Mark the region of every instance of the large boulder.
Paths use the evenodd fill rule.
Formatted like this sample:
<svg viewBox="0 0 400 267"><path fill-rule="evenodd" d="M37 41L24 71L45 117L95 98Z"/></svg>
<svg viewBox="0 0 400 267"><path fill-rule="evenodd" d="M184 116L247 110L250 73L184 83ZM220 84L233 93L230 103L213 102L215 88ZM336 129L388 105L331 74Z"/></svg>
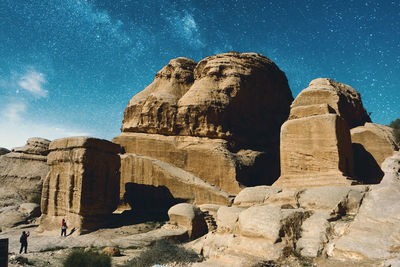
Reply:
<svg viewBox="0 0 400 267"><path fill-rule="evenodd" d="M42 216L40 218L40 222L39 231L46 231L58 229L63 218L66 220L70 229L74 229L76 233L84 233L95 229L107 223L107 217L117 208L119 197L119 177L120 159L118 153L122 151L119 146L108 141L94 138L80 137L54 140L50 145L50 152L46 161L50 166L50 171L44 182L41 203Z"/></svg>
<svg viewBox="0 0 400 267"><path fill-rule="evenodd" d="M207 233L208 229L202 213L200 209L192 204L186 203L181 203L172 207L168 210L168 214L170 219L170 223L178 225L187 229L188 233L190 239L195 239Z"/></svg>
<svg viewBox="0 0 400 267"><path fill-rule="evenodd" d="M48 151L48 148L50 141L42 138L29 138L25 147L15 148L10 152L0 156L0 191L7 191L10 196L13 191L14 193L14 202L33 201L40 198L43 181L50 169L46 163ZM0 206L3 206L1 199L0 200Z"/></svg>
<svg viewBox="0 0 400 267"><path fill-rule="evenodd" d="M383 125L371 123L367 123L363 126L359 126L351 129L351 136L353 145L355 162L355 174L362 180L367 183L379 183L384 174L380 167L385 159L393 155L393 152L399 150L399 146L396 141L394 135L393 130L391 127Z"/></svg>
<svg viewBox="0 0 400 267"><path fill-rule="evenodd" d="M353 222L343 236L339 238L332 244L332 248L327 252L331 257L343 260L349 259L359 261L374 260L397 259L400 254L399 246L400 234L399 226L400 222L400 208L398 204L400 200L400 153L396 152L392 157L386 159L382 166L385 175L379 185L372 185L370 190L363 200L360 209Z"/></svg>
<svg viewBox="0 0 400 267"><path fill-rule="evenodd" d="M282 191L283 190L277 187L265 186L256 186L254 187L248 187L241 190L234 200L234 205L244 207L251 206L259 204L263 204L269 197Z"/></svg>
<svg viewBox="0 0 400 267"><path fill-rule="evenodd" d="M221 207L218 211L218 228L216 232L210 232L203 238L197 240L190 245L195 251L200 252L205 256L209 258L217 258L224 257L228 255L240 255L241 258L254 257L265 260L276 260L282 257L285 257L285 253L294 249L296 240L300 237L302 223L309 217L311 213L303 209L281 209L278 207L270 205L265 205L261 206L254 206L247 209L243 209L238 207Z"/></svg>

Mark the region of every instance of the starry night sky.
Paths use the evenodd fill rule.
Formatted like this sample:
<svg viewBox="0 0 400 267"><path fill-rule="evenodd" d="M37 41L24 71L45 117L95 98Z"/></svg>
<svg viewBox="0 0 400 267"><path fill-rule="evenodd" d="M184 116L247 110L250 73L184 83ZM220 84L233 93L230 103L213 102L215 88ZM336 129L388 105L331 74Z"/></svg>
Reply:
<svg viewBox="0 0 400 267"><path fill-rule="evenodd" d="M198 61L207 56L228 51L249 52L258 52L270 58L286 73L294 98L314 78L327 77L350 85L361 93L364 105L371 114L373 122L387 124L400 116L400 1L343 1L294 0L256 1L174 1L162 0L158 1L108 0L97 1L69 0L0 0L0 146L9 148L24 145L27 138L37 136L51 139L81 135L110 139L119 134L124 110L131 97L151 83L156 72L168 63L170 59L183 56Z"/></svg>

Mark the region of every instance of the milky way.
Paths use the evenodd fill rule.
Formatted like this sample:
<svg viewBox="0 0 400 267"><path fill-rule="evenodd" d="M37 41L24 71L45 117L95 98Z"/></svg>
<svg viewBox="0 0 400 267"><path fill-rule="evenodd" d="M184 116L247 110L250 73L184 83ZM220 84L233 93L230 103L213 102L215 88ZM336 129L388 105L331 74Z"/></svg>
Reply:
<svg viewBox="0 0 400 267"><path fill-rule="evenodd" d="M27 1L1 0L0 7L0 145L9 148L22 145L28 137L39 136L51 139L79 135L87 135L109 139L119 134L124 109L131 97L151 83L156 72L168 63L170 59L182 56L198 61L207 56L228 51L249 52L258 52L270 58L286 73L294 96L307 86L312 79L325 76L350 85L361 93L365 107L371 115L374 122L386 124L400 116L400 34L400 1L263 1L130 1L126 0L106 1L58 0Z"/></svg>

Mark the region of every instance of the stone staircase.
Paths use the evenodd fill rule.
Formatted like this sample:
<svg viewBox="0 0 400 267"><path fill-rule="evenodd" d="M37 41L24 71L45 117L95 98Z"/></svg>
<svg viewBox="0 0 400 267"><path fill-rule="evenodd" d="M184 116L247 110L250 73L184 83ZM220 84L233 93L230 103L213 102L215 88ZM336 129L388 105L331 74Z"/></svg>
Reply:
<svg viewBox="0 0 400 267"><path fill-rule="evenodd" d="M203 210L203 215L206 222L208 228L208 232L210 232L216 230L217 228L216 220L215 220L214 216L209 213L209 211L205 210L204 212Z"/></svg>

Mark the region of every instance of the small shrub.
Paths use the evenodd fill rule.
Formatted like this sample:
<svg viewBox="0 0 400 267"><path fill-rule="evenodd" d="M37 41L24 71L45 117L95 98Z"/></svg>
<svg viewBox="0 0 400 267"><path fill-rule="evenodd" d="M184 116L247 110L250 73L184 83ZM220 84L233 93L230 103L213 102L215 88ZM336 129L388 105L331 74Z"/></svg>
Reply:
<svg viewBox="0 0 400 267"><path fill-rule="evenodd" d="M168 240L159 240L155 244L135 258L129 261L126 266L145 267L152 266L156 264L164 264L172 262L181 263L199 262L203 260L203 258L194 252L181 247Z"/></svg>
<svg viewBox="0 0 400 267"><path fill-rule="evenodd" d="M67 255L67 256L63 262L63 266L66 267L75 267L79 266L92 267L111 267L111 257L107 255L101 254L97 252L92 251L88 251L86 252L80 249L73 251Z"/></svg>

